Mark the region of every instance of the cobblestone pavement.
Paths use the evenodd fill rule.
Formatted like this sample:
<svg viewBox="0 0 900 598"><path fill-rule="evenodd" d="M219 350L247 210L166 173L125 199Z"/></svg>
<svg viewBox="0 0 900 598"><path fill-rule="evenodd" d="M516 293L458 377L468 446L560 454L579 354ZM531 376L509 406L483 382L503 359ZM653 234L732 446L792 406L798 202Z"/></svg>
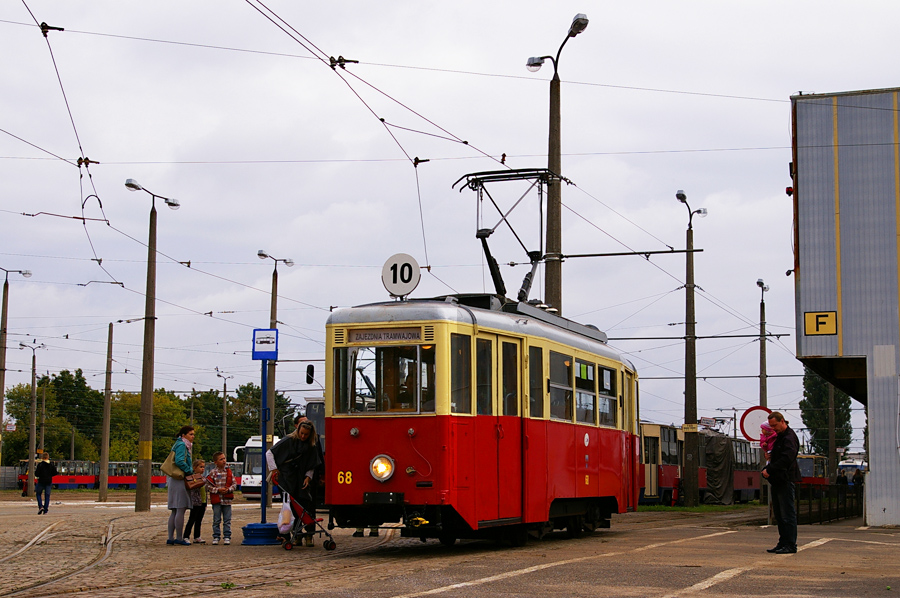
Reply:
<svg viewBox="0 0 900 598"><path fill-rule="evenodd" d="M319 538L314 548L297 547L288 552L277 546L241 546L241 526L260 521L259 504L236 502L233 519L234 545L166 546L167 509L158 503L147 513L135 513L127 493L114 497L124 502L94 503L89 492L74 498L55 492L49 514L37 516L34 500L0 498L0 596L31 597L66 594L105 597L171 597L238 592L243 596L262 597L286 595L413 598L419 596L531 596L890 596L899 591L900 530L862 530L859 520L824 526L802 526L800 532L801 552L795 555L769 555L764 551L775 543L776 531L759 524L766 511L749 509L702 515L685 512L641 512L614 517L613 527L572 541L559 534L516 548L490 542L463 541L452 547L400 537L396 530L384 530L379 538L351 538L352 530L335 530L336 551L324 551ZM210 542L212 511L208 508L203 527L203 537ZM266 516L274 522L278 507ZM164 494L152 496L160 504Z"/></svg>

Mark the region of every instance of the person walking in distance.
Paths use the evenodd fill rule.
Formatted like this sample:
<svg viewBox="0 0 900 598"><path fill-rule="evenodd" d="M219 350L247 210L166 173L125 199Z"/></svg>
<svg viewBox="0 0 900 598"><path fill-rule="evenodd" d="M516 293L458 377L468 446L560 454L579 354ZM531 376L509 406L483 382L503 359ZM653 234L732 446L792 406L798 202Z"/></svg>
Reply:
<svg viewBox="0 0 900 598"><path fill-rule="evenodd" d="M794 484L802 479L797 460L799 448L799 439L781 413L776 411L768 415L768 423L775 431L777 436L771 450L769 462L762 471L762 476L770 482L773 508L777 521L779 536L778 544L767 552L779 554L797 553L797 518L795 504L795 489Z"/></svg>
<svg viewBox="0 0 900 598"><path fill-rule="evenodd" d="M37 481L35 485L35 490L38 506L38 515L48 513L50 495L52 486L52 478L58 474L56 467L49 462L49 454L45 452L41 456L41 462L35 467L35 477Z"/></svg>

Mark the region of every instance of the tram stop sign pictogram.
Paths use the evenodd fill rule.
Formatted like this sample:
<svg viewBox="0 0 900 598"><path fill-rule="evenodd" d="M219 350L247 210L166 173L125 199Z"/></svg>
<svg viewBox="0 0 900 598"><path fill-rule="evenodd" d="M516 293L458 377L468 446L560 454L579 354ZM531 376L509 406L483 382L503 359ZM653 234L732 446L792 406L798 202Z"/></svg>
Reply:
<svg viewBox="0 0 900 598"><path fill-rule="evenodd" d="M415 258L407 254L400 253L392 256L385 262L382 272L382 281L387 291L394 297L404 297L410 294L418 285L421 277L420 268Z"/></svg>

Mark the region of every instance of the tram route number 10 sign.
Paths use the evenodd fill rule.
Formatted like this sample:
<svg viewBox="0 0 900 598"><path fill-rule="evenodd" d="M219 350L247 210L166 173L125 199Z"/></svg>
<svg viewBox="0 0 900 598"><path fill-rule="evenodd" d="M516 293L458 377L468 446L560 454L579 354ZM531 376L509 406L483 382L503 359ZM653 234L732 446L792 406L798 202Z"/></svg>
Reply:
<svg viewBox="0 0 900 598"><path fill-rule="evenodd" d="M385 263L382 270L382 281L387 291L394 297L404 297L410 294L418 285L421 277L420 268L415 258L407 254L399 253L390 257Z"/></svg>

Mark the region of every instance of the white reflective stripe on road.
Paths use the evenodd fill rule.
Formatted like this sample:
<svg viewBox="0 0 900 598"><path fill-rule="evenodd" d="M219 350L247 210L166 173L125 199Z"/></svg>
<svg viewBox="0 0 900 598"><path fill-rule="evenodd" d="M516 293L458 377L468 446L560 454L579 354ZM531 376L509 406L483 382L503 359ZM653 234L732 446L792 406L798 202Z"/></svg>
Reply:
<svg viewBox="0 0 900 598"><path fill-rule="evenodd" d="M628 551L614 552L553 562L507 572L466 582L462 582L428 590L392 596L391 598L414 598L443 593L456 589L475 586L502 580L550 568L581 562L622 555L628 552L635 552L690 541L699 540L737 532L733 531L726 531L706 535L653 544Z"/></svg>
<svg viewBox="0 0 900 598"><path fill-rule="evenodd" d="M751 566L740 567L727 570L720 573L689 587L664 596L663 598L676 598L685 594L693 594L704 590L717 584L733 578L742 573L757 568L758 566L771 563L771 558L763 559ZM832 540L832 538L822 538L798 547L798 552L810 548L814 548L822 545ZM779 557L783 555L776 555Z"/></svg>

